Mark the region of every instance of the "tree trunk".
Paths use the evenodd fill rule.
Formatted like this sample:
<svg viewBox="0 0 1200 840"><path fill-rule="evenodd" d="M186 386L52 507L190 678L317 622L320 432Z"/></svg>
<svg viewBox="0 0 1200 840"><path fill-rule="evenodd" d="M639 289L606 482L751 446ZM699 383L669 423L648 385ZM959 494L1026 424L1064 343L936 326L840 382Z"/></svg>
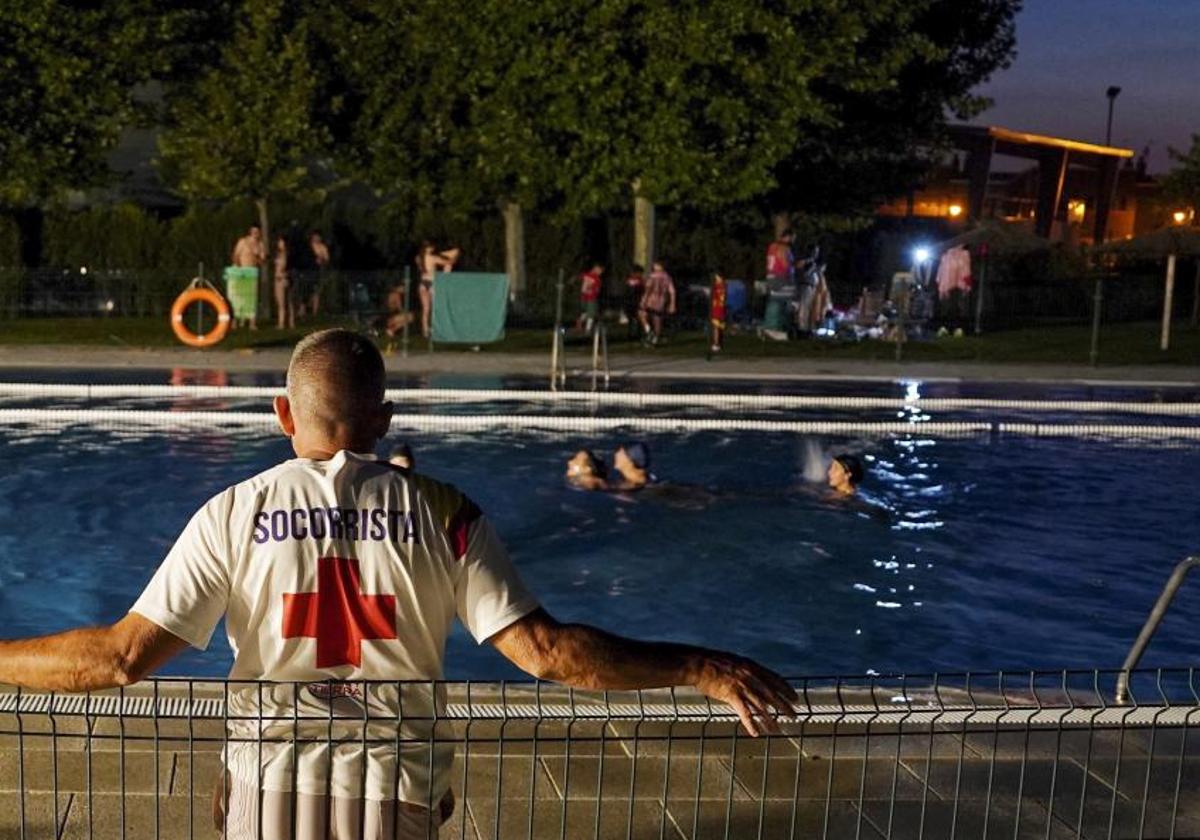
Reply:
<svg viewBox="0 0 1200 840"><path fill-rule="evenodd" d="M521 204L511 201L504 201L501 205L501 211L504 222L505 238L505 267L509 282L509 293L512 298L524 298L527 287L523 214Z"/></svg>
<svg viewBox="0 0 1200 840"><path fill-rule="evenodd" d="M646 271L650 270L655 258L655 205L640 194L640 180L635 180L633 184L634 196L634 235L633 262L643 267Z"/></svg>
<svg viewBox="0 0 1200 840"><path fill-rule="evenodd" d="M260 271L258 287L258 303L256 307L256 315L265 320L269 321L271 317L272 286L270 274L272 262L271 257L271 244L267 198L263 197L255 200L263 239L264 259L260 267Z"/></svg>

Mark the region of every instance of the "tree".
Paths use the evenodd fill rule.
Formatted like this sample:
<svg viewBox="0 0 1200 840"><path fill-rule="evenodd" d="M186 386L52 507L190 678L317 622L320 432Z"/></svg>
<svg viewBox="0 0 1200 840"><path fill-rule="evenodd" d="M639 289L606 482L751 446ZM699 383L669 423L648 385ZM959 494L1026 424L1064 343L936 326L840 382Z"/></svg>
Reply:
<svg viewBox="0 0 1200 840"><path fill-rule="evenodd" d="M139 86L152 79L169 79L210 56L207 46L213 24L226 16L228 3L197 0L107 0L103 3L71 2L67 0L27 0L9 4L0 18L0 71L6 87L0 101L0 203L11 207L36 204L64 189L81 189L101 183L109 176L106 159L125 128L151 116L153 105Z"/></svg>
<svg viewBox="0 0 1200 840"><path fill-rule="evenodd" d="M140 56L148 38L139 3L120 2L87 5L48 0L33 0L10 5L0 17L0 74L4 79L4 94L0 99L0 203L13 207L36 204L63 188L87 187L100 181L106 172L105 155L117 143L121 130L135 119L134 86L147 76L149 68Z"/></svg>
<svg viewBox="0 0 1200 840"><path fill-rule="evenodd" d="M550 0L513 4L499 0L447 0L406 4L377 0L337 29L355 32L342 52L364 91L354 147L361 150L360 167L377 188L440 204L454 212L470 212L497 202L549 210L559 219L573 219L626 206L631 197L709 208L752 199L775 186L774 169L793 149L802 126L833 124L833 107L818 94L820 80L837 76L861 90L887 86L892 63L866 64L855 56L855 44L885 20L901 30L879 54L907 56L925 45L903 31L915 2L886 0L853 8L837 0L782 4L768 0L603 0L587 4Z"/></svg>
<svg viewBox="0 0 1200 840"><path fill-rule="evenodd" d="M222 52L218 63L201 74L194 84L174 87L168 99L169 127L160 140L162 167L185 194L193 198L227 200L247 197L254 201L265 241L270 248L269 205L272 197L300 190L313 184L312 167L328 149L328 129L316 116L320 81L310 58L311 41L309 24L296 5L283 0L247 0L232 39ZM260 278L260 308L268 301L270 262Z"/></svg>
<svg viewBox="0 0 1200 840"><path fill-rule="evenodd" d="M1164 197L1184 205L1195 211L1200 211L1200 134L1193 134L1191 149L1184 151L1169 147L1169 156L1175 165L1163 180L1162 184Z"/></svg>
<svg viewBox="0 0 1200 840"><path fill-rule="evenodd" d="M793 151L774 172L778 187L768 195L768 208L780 214L798 213L823 227L867 214L882 201L915 188L944 146L947 118L967 119L981 112L989 103L971 92L996 70L1008 65L1015 49L1014 19L1021 6L1020 0L926 0L911 5L905 27L915 48L898 53L892 43L896 27L887 18L875 19L858 45L859 60L887 69L888 85L861 86L852 77L832 76L820 81L821 98L830 103L833 120L802 133Z"/></svg>
<svg viewBox="0 0 1200 840"><path fill-rule="evenodd" d="M505 223L507 267L515 292L524 285L523 208L541 204L555 182L553 151L538 135L545 121L537 112L538 93L533 87L539 74L556 72L556 68L528 63L529 33L564 3L539 0L516 4L491 0L371 0L361 5L339 7L328 29L340 35L328 45L337 58L338 76L346 80L347 123L354 127L348 142L341 146L343 163L382 194L406 205L433 207L458 218L499 211Z"/></svg>

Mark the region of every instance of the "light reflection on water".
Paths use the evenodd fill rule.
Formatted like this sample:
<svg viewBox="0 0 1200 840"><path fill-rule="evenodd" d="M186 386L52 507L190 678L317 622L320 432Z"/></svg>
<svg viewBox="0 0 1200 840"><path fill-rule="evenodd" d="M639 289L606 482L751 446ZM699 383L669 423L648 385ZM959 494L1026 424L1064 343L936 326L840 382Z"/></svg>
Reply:
<svg viewBox="0 0 1200 840"><path fill-rule="evenodd" d="M589 439L498 431L409 436L422 470L461 486L492 516L530 585L560 618L592 622L621 633L737 649L793 674L1010 667L1117 666L1174 562L1200 547L1200 521L1195 508L1200 459L1194 447L1032 438L822 440L763 433L650 435L655 471L671 484L660 492L616 496L573 492L561 482L562 463L583 444L610 454L618 438ZM12 426L0 447L0 600L6 635L45 633L76 624L114 620L132 602L191 513L213 493L290 455L286 440L254 431L222 428L172 436L153 430ZM845 449L864 453L870 471L860 500L834 501L804 477L814 475L814 458ZM448 651L448 676L488 678L514 674L494 653L457 631ZM1149 661L1190 665L1192 608L1185 592L1151 650ZM228 646L218 637L206 654L190 653L170 668L175 673L220 674L229 666Z"/></svg>

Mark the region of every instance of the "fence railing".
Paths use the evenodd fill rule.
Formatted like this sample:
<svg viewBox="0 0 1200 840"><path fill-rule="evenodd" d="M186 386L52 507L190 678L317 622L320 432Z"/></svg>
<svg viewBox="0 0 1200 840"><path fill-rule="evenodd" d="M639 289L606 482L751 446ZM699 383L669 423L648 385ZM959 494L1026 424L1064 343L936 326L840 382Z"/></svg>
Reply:
<svg viewBox="0 0 1200 840"><path fill-rule="evenodd" d="M0 318L59 316L165 316L177 296L196 273L195 269L91 269L84 267L26 269L0 267ZM1048 282L1020 276L985 284L980 302L978 289L963 297L935 301L933 323L973 331L976 309L981 303L980 320L983 331L1047 324L1086 324L1092 319L1094 306L1094 278L1074 278ZM384 311L389 291L403 287L403 270L332 270L317 272L293 272L292 293L298 303L308 303L315 292L320 297L320 309L325 315L363 320ZM1103 320L1110 323L1157 319L1162 312L1163 280L1158 274L1126 272L1105 278ZM508 317L510 326L548 327L554 323L554 282L533 283ZM700 329L707 320L708 297L681 277L676 328ZM1193 283L1181 282L1176 290L1175 315L1188 321L1195 308ZM835 306L851 306L862 291L862 284L840 280L831 283ZM568 281L566 315L573 318L575 286ZM765 299L760 294L751 300L749 316L760 315ZM618 295L610 290L605 305L615 311L622 306ZM210 269L207 275L220 286L220 271ZM418 305L412 290L408 306ZM273 311L274 298L264 302ZM708 281L700 277L704 289Z"/></svg>
<svg viewBox="0 0 1200 840"><path fill-rule="evenodd" d="M809 678L794 681L801 700L775 736L745 738L730 709L683 690L596 693L534 683L309 683L205 682L165 678L119 691L80 696L0 692L0 835L12 837L207 837L215 834L214 809L227 814L222 831L228 837L327 836L373 836L381 824L388 836L432 836L468 838L1183 837L1200 833L1200 698L1193 670L1133 673L1128 707L1110 703L1118 671L979 673L914 677Z"/></svg>

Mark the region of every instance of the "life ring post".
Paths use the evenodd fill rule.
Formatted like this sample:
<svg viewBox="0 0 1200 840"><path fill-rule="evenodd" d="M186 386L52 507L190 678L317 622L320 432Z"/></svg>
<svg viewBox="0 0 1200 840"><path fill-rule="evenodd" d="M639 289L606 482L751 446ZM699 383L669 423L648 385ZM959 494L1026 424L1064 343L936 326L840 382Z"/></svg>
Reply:
<svg viewBox="0 0 1200 840"><path fill-rule="evenodd" d="M170 323L173 331L178 340L187 346L199 348L214 346L224 339L228 333L232 321L230 306L224 297L209 283L201 277L196 277L176 299L170 312ZM191 330L185 322L184 313L191 304L209 305L215 310L217 318L216 326L206 334Z"/></svg>

